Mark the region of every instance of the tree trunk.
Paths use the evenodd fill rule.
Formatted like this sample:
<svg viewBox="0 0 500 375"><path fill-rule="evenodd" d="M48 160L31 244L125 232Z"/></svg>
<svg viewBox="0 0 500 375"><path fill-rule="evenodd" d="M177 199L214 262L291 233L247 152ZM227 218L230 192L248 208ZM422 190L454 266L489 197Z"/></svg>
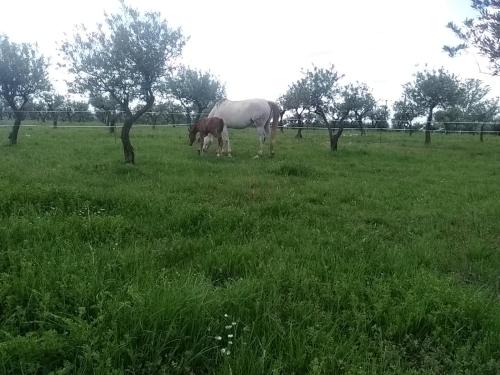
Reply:
<svg viewBox="0 0 500 375"><path fill-rule="evenodd" d="M342 134L343 130L343 126L342 124L336 132L333 132L333 129L330 133L330 142L331 150L332 152L337 151L339 138Z"/></svg>
<svg viewBox="0 0 500 375"><path fill-rule="evenodd" d="M284 113L287 111L283 110L280 110L279 126L280 128L281 133L284 133L283 123L283 119Z"/></svg>
<svg viewBox="0 0 500 375"><path fill-rule="evenodd" d="M296 138L301 139L303 138L302 133L302 127L299 127L298 131L296 135Z"/></svg>
<svg viewBox="0 0 500 375"><path fill-rule="evenodd" d="M115 122L116 124L116 119L114 115L112 115L110 116L109 125L109 133L113 134L114 132L115 134L115 127L116 129Z"/></svg>
<svg viewBox="0 0 500 375"><path fill-rule="evenodd" d="M17 139L20 126L21 125L21 121L20 117L16 117L13 127L9 136L8 135L10 145L16 145L17 143Z"/></svg>
<svg viewBox="0 0 500 375"><path fill-rule="evenodd" d="M124 122L122 129L121 136L121 137L123 148L124 153L125 163L135 164L135 158L134 149L130 141L129 133L133 124L132 120L128 117Z"/></svg>
<svg viewBox="0 0 500 375"><path fill-rule="evenodd" d="M484 130L484 123L482 123L480 129L480 141L483 142L484 142L483 136Z"/></svg>
<svg viewBox="0 0 500 375"><path fill-rule="evenodd" d="M366 134L366 132L363 125L362 120L358 120L358 124L360 129L360 135L362 136Z"/></svg>
<svg viewBox="0 0 500 375"><path fill-rule="evenodd" d="M433 114L433 111L434 107L431 107L430 106L425 129L425 144L430 144L431 142L431 126Z"/></svg>

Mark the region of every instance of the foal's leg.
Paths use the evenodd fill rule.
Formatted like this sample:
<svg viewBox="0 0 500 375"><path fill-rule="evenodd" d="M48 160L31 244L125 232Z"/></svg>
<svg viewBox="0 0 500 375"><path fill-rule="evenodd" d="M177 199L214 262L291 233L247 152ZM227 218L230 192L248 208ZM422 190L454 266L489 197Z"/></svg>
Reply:
<svg viewBox="0 0 500 375"><path fill-rule="evenodd" d="M204 138L203 145L203 152L207 152L207 151L209 147L212 142L213 138L212 134L208 133Z"/></svg>
<svg viewBox="0 0 500 375"><path fill-rule="evenodd" d="M201 153L203 146L204 140L204 136L200 131L198 141L199 146L198 150L198 154L201 155Z"/></svg>

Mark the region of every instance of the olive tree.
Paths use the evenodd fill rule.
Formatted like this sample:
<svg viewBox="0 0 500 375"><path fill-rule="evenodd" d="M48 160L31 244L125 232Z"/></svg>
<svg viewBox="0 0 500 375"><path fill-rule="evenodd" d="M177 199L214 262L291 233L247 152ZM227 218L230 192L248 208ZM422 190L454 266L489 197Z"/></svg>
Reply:
<svg viewBox="0 0 500 375"><path fill-rule="evenodd" d="M309 109L307 106L309 102L309 92L306 83L305 79L299 79L299 80L291 84L287 90L285 94L280 97L279 102L284 111L292 111L292 118L297 121L298 129L297 133L296 138L302 138L302 133L304 122L304 116L308 113Z"/></svg>
<svg viewBox="0 0 500 375"><path fill-rule="evenodd" d="M451 124L455 123L455 128L459 125L465 126L467 130L475 130L479 125L480 135L480 140L483 141L483 133L487 122L493 122L499 111L498 102L498 98L488 98L490 91L490 87L483 84L479 79L468 79L460 83L462 90L462 95L458 101L453 107L443 110L436 114L436 119L445 123L445 130Z"/></svg>
<svg viewBox="0 0 500 375"><path fill-rule="evenodd" d="M225 86L214 76L208 72L204 72L192 69L188 67L181 67L176 73L168 82L168 86L165 90L181 103L189 119L193 112L195 116L194 123L198 122L204 111L215 104L215 102L225 97Z"/></svg>
<svg viewBox="0 0 500 375"><path fill-rule="evenodd" d="M14 118L14 125L8 137L11 145L15 145L17 142L18 134L21 123L25 118L27 106L34 97L42 95L50 86L47 76L47 70L48 64L43 56L39 54L36 48L30 44L24 43L19 44L12 42L5 36L0 35L0 95L13 112Z"/></svg>
<svg viewBox="0 0 500 375"><path fill-rule="evenodd" d="M120 104L108 96L105 96L101 94L91 94L89 100L90 105L91 105L98 110L97 117L103 121L109 129L109 133L114 133L116 125L117 120L120 113Z"/></svg>
<svg viewBox="0 0 500 375"><path fill-rule="evenodd" d="M457 77L441 68L442 69L430 71L426 70L417 73L413 82L410 82L405 85L405 94L412 103L418 108L419 112L428 114L425 128L425 144L430 144L431 140L431 126L435 109L446 109L457 104L463 95L463 91L460 86L460 83Z"/></svg>
<svg viewBox="0 0 500 375"><path fill-rule="evenodd" d="M406 95L401 99L396 101L393 106L394 115L393 116L392 123L394 128L399 129L409 130L409 135L412 135L412 123L414 119L422 115L422 111L415 103L408 99Z"/></svg>
<svg viewBox="0 0 500 375"><path fill-rule="evenodd" d="M312 111L317 114L320 119L328 129L330 141L330 147L332 151L336 151L338 146L338 141L343 132L343 124L346 117L345 111L339 109L337 103L341 89L339 82L343 76L335 70L334 65L327 68L321 68L315 67L305 72L302 83L305 91L303 106L308 108ZM334 124L339 126L335 129Z"/></svg>
<svg viewBox="0 0 500 375"><path fill-rule="evenodd" d="M351 107L350 109L351 113L350 114L352 118L358 125L362 136L365 134L365 130L363 126L363 121L372 113L376 106L376 102L367 85L362 83L348 84L344 89L345 100L349 102Z"/></svg>
<svg viewBox="0 0 500 375"><path fill-rule="evenodd" d="M156 95L172 68L176 58L181 54L185 39L180 29L172 29L158 12L148 12L142 13L122 3L121 11L115 14L105 15L105 24L99 24L96 31L88 31L82 26L77 29L73 38L64 42L61 49L68 62L69 70L75 78L70 87L76 92L86 94L101 95L118 103L124 116L121 138L126 163L135 163L135 153L129 135L133 124L153 106Z"/></svg>
<svg viewBox="0 0 500 375"><path fill-rule="evenodd" d="M500 74L500 0L472 0L471 5L474 10L478 12L477 17L466 19L460 27L451 21L447 26L451 29L461 42L461 43L455 46L444 46L443 49L453 57L463 50L472 47L476 48L479 54L487 58L490 64L491 74L496 75Z"/></svg>

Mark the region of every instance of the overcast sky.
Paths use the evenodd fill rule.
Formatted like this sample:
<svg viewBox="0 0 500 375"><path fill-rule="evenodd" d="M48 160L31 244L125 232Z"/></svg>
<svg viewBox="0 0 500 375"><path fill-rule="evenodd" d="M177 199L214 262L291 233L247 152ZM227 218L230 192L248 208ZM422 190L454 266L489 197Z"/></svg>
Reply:
<svg viewBox="0 0 500 375"><path fill-rule="evenodd" d="M225 83L228 98L235 100L256 97L276 99L287 90L288 85L300 77L302 68L334 64L339 72L345 75L345 83L358 81L367 83L380 103L397 100L401 93L401 85L412 79L412 74L425 67L444 67L464 78L479 78L492 87L494 96L500 95L500 79L479 72L487 69L487 64L470 53L454 59L449 58L442 50L443 44L456 44L456 39L445 26L450 21L461 22L465 17L474 15L469 0L306 0L302 1L252 0L243 1L235 0L128 0L127 4L140 9L160 11L172 27L179 27L190 38L183 52L183 62L191 67L210 71ZM9 36L13 41L38 43L39 49L53 61L57 61L57 43L65 38L64 33L71 34L75 25L83 23L92 28L104 19L104 11L112 12L120 7L118 0L33 0L13 1L1 0L0 32ZM62 72L52 66L52 79L58 81L56 85L61 91L64 87Z"/></svg>

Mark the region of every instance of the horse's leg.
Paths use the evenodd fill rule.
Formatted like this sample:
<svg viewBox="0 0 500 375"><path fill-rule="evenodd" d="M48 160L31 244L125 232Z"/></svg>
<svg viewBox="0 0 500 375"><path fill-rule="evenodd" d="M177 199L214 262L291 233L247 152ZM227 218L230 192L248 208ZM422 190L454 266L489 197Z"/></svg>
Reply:
<svg viewBox="0 0 500 375"><path fill-rule="evenodd" d="M221 151L222 153L223 145L223 140L221 135L219 133L217 137L218 142L217 157L220 157Z"/></svg>
<svg viewBox="0 0 500 375"><path fill-rule="evenodd" d="M231 157L231 148L230 144L228 131L227 126L224 126L222 133L222 137L225 151L228 157Z"/></svg>
<svg viewBox="0 0 500 375"><path fill-rule="evenodd" d="M258 153L255 157L256 158L258 158L262 156L263 154L263 146L265 141L266 135L265 127L264 126L260 126L257 124L256 123L256 128L259 140L259 145L260 145Z"/></svg>

